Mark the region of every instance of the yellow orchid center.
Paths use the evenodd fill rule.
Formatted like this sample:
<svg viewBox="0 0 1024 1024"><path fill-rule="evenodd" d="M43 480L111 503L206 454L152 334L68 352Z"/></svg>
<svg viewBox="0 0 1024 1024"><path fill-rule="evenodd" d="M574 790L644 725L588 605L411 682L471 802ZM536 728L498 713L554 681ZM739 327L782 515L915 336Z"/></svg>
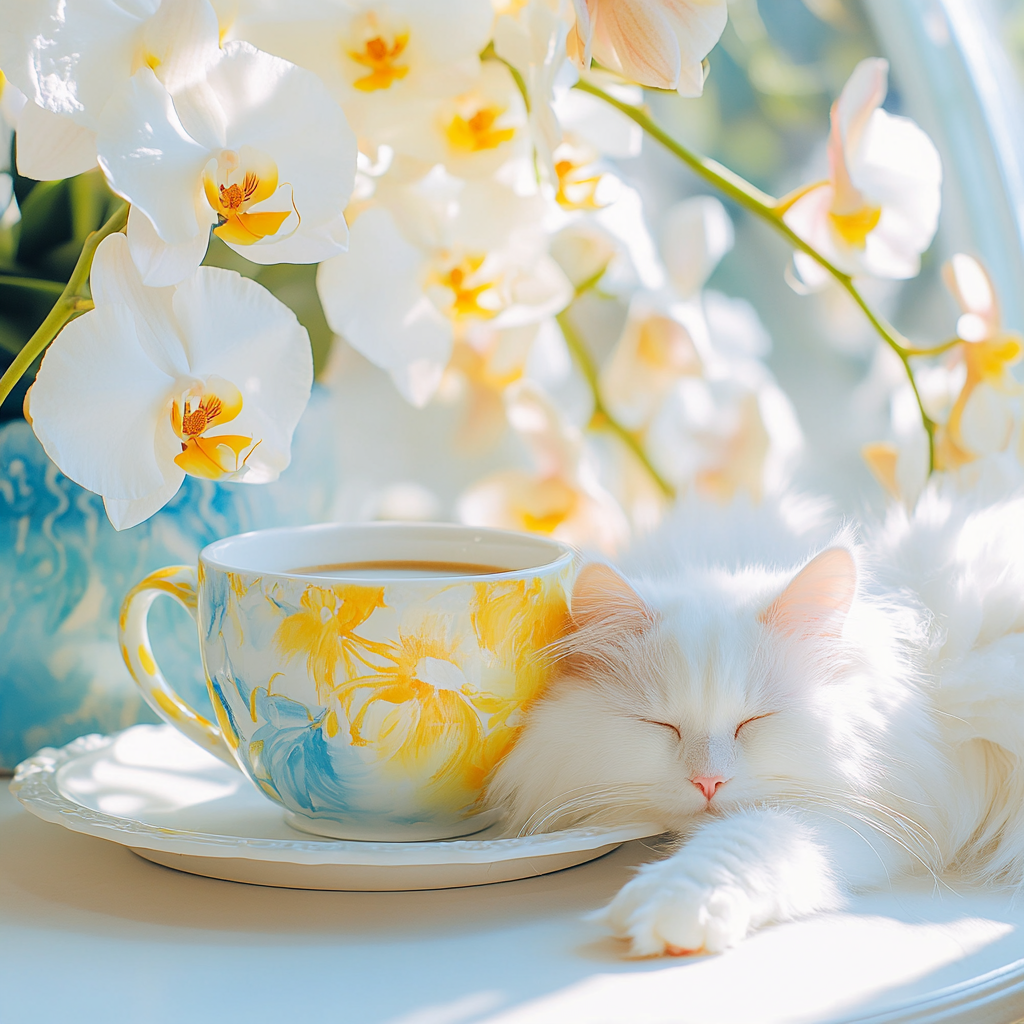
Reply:
<svg viewBox="0 0 1024 1024"><path fill-rule="evenodd" d="M517 504L518 517L525 531L551 535L576 509L579 501L579 494L570 484L558 477L550 477L534 484L526 494L522 495Z"/></svg>
<svg viewBox="0 0 1024 1024"><path fill-rule="evenodd" d="M505 113L505 109L494 104L480 104L474 110L457 113L452 117L445 130L446 136L450 145L454 150L465 153L475 153L496 148L514 137L516 129L496 127L499 118Z"/></svg>
<svg viewBox="0 0 1024 1024"><path fill-rule="evenodd" d="M383 33L374 35L366 40L361 50L348 50L348 56L356 63L370 72L352 82L355 88L365 92L387 89L395 82L405 78L409 71L409 65L398 63L408 45L409 33L405 32L393 36L390 42Z"/></svg>
<svg viewBox="0 0 1024 1024"><path fill-rule="evenodd" d="M223 408L223 404L217 396L213 395L200 400L199 405L193 407L186 405L187 411L181 416L181 435L191 439L204 433L218 418Z"/></svg>
<svg viewBox="0 0 1024 1024"><path fill-rule="evenodd" d="M156 72L162 63L161 58L146 47L141 47L134 55L132 63L132 75L143 67L147 67Z"/></svg>
<svg viewBox="0 0 1024 1024"><path fill-rule="evenodd" d="M599 209L607 204L596 201L596 193L602 178L601 174L590 174L587 166L568 159L562 159L555 162L554 166L558 182L556 200L565 210Z"/></svg>
<svg viewBox="0 0 1024 1024"><path fill-rule="evenodd" d="M861 450L862 457L875 477L890 495L897 500L901 500L901 490L897 475L899 452L895 445L889 442L878 442L864 445Z"/></svg>
<svg viewBox="0 0 1024 1024"><path fill-rule="evenodd" d="M987 340L976 342L969 342L964 345L964 357L967 364L969 381L984 381L995 384L1003 384L1007 379L1009 366L1019 361L1024 351L1020 337L1008 332Z"/></svg>
<svg viewBox="0 0 1024 1024"><path fill-rule="evenodd" d="M974 342L963 342L962 357L967 371L963 386L951 410L944 428L940 428L936 435L935 461L937 470L955 469L978 458L964 438L962 431L962 422L969 400L981 384L1006 393L1018 392L1019 388L1009 368L1024 355L1024 345L1020 336L1009 331L986 340Z"/></svg>
<svg viewBox="0 0 1024 1024"><path fill-rule="evenodd" d="M699 373L701 368L700 358L688 333L683 326L666 316L650 316L640 324L637 342L637 359L654 370L665 370L682 375Z"/></svg>
<svg viewBox="0 0 1024 1024"><path fill-rule="evenodd" d="M496 287L497 281L485 279L481 280L479 272L485 260L485 256L477 254L464 257L461 261L434 274L434 282L451 293L448 308L449 315L454 319L491 319L500 312L501 300Z"/></svg>
<svg viewBox="0 0 1024 1024"><path fill-rule="evenodd" d="M182 396L173 400L171 411L171 425L181 444L181 451L173 461L189 475L216 480L237 473L244 465L248 455L243 458L243 453L254 448L252 436L222 434L208 437L207 430L235 419L241 410L243 402L241 394L229 381L212 377L206 384L193 387Z"/></svg>
<svg viewBox="0 0 1024 1024"><path fill-rule="evenodd" d="M227 242L239 245L249 245L276 234L292 211L291 207L281 210L251 211L252 207L274 196L278 189L278 171L275 163L264 155L248 147L243 147L240 152L225 150L207 167L203 177L204 192L209 203L217 216L218 224L213 232Z"/></svg>
<svg viewBox="0 0 1024 1024"><path fill-rule="evenodd" d="M865 248L867 237L878 225L882 212L881 208L866 205L849 213L829 212L829 220L837 234L851 247L859 249Z"/></svg>

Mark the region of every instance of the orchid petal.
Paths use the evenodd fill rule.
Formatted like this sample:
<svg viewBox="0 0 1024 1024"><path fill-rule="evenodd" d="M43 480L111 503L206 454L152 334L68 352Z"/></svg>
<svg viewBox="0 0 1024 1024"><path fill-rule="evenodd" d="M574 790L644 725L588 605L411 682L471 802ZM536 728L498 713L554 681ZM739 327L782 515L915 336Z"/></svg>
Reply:
<svg viewBox="0 0 1024 1024"><path fill-rule="evenodd" d="M660 4L646 0L616 0L612 3L605 2L597 6L594 19L593 54L604 65L643 85L665 89L674 89L679 85L681 61L680 45Z"/></svg>
<svg viewBox="0 0 1024 1024"><path fill-rule="evenodd" d="M567 41L567 48L570 59L581 69L586 70L590 68L592 62L593 24L590 11L591 2L596 4L596 0L573 0L573 5L575 20Z"/></svg>
<svg viewBox="0 0 1024 1024"><path fill-rule="evenodd" d="M0 57L7 73L30 99L56 113L72 118L82 126L94 130L102 107L114 90L130 76L140 18L113 0L85 0L70 4L56 0L8 3L4 11L5 29L0 40Z"/></svg>
<svg viewBox="0 0 1024 1024"><path fill-rule="evenodd" d="M644 287L650 290L657 290L665 284L665 274L654 243L646 225L643 202L638 192L633 188L623 185L615 202L597 211L594 215L595 222L623 244Z"/></svg>
<svg viewBox="0 0 1024 1024"><path fill-rule="evenodd" d="M160 80L168 91L173 94L184 87L201 80L210 66L216 62L220 54L218 17L209 0L161 0L155 14L144 23L142 36L146 59L154 66Z"/></svg>
<svg viewBox="0 0 1024 1024"><path fill-rule="evenodd" d="M191 239L176 245L171 245L160 238L148 216L136 207L130 209L126 234L132 259L141 274L143 283L148 287L160 288L180 283L198 268L206 254L209 238L202 230Z"/></svg>
<svg viewBox="0 0 1024 1024"><path fill-rule="evenodd" d="M149 518L170 501L178 491L185 477L185 473L172 463L173 471L169 475L164 485L145 497L138 499L120 500L104 496L103 502L106 513L115 530L121 531L135 526Z"/></svg>
<svg viewBox="0 0 1024 1024"><path fill-rule="evenodd" d="M827 150L834 192L833 211L843 214L854 213L866 204L866 198L852 178L850 165L860 147L871 119L885 98L888 79L888 62L882 59L870 58L862 61L857 65L832 108L830 133Z"/></svg>
<svg viewBox="0 0 1024 1024"><path fill-rule="evenodd" d="M17 163L19 175L39 180L58 180L76 175L92 169L97 166L96 135L94 131L78 124L70 118L53 113L30 101L24 105L18 119L17 128Z"/></svg>
<svg viewBox="0 0 1024 1024"><path fill-rule="evenodd" d="M426 271L423 253L404 239L390 213L381 207L365 211L353 224L350 251L320 265L317 276L317 287L330 328L373 363L390 372L401 394L414 405L422 406L430 399L450 358L453 341L452 326L423 294L421 276Z"/></svg>
<svg viewBox="0 0 1024 1024"><path fill-rule="evenodd" d="M570 89L555 99L553 106L559 123L564 130L581 139L601 153L618 158L636 157L642 150L643 132L638 125L619 111L593 96L574 89ZM638 95L637 103L642 102Z"/></svg>
<svg viewBox="0 0 1024 1024"><path fill-rule="evenodd" d="M582 449L582 440L579 434L565 425L551 400L539 386L528 380L522 380L510 386L506 393L506 409L510 424L523 437L530 449L542 476L574 477Z"/></svg>
<svg viewBox="0 0 1024 1024"><path fill-rule="evenodd" d="M0 33L0 62L9 63L14 78L33 100L52 111L69 117L88 129L97 130L104 104L140 67L149 66L172 90L198 77L219 51L217 16L207 0L150 0L128 4L110 0L75 0L74 4L55 0L31 0L8 5L3 16L8 23Z"/></svg>
<svg viewBox="0 0 1024 1024"><path fill-rule="evenodd" d="M292 434L309 400L313 377L312 358L308 335L291 310L254 281L227 270L204 267L176 288L172 305L185 342L191 375L201 379L219 377L232 383L242 393L242 411L230 422L231 435L248 435L259 441L246 463L246 482L266 482L275 479L289 463ZM207 439L217 441L216 432Z"/></svg>
<svg viewBox="0 0 1024 1024"><path fill-rule="evenodd" d="M125 305L133 312L138 343L149 359L169 377L174 378L188 373L188 362L175 328L172 300L173 289L146 287L131 257L130 244L122 233L114 233L102 241L95 254L90 279L90 285L96 307Z"/></svg>
<svg viewBox="0 0 1024 1024"><path fill-rule="evenodd" d="M980 263L975 259L965 254L957 252L943 268L943 278L964 313L973 313L991 324L998 324L999 320L996 297L990 278Z"/></svg>
<svg viewBox="0 0 1024 1024"><path fill-rule="evenodd" d="M225 239L232 248L253 263L264 265L280 263L320 263L348 250L349 242L349 228L343 213L339 212L332 220L318 222L310 217L311 223L304 220L299 230L280 241L275 241L269 237L262 239L258 244L246 245L232 244L231 240Z"/></svg>
<svg viewBox="0 0 1024 1024"><path fill-rule="evenodd" d="M201 174L210 154L186 133L176 113L169 94L149 68L142 68L107 104L102 115L98 138L99 162L112 188L147 215L161 238L172 244L190 242L204 229L197 217L197 210L207 206L199 191Z"/></svg>
<svg viewBox="0 0 1024 1024"><path fill-rule="evenodd" d="M937 229L941 202L942 165L938 152L929 137L912 121L877 110L871 118L862 145L850 162L851 179L869 202L882 208L882 220L888 212L899 216L899 224L889 221L890 236L897 247L916 256L928 248Z"/></svg>
<svg viewBox="0 0 1024 1024"><path fill-rule="evenodd" d="M137 323L128 305L101 306L67 325L47 350L32 390L31 405L33 428L48 455L69 478L88 489L119 500L145 498L167 484L169 470L158 456L174 439L167 413L173 380L150 360L136 340ZM76 395L88 396L88 401L71 399Z"/></svg>
<svg viewBox="0 0 1024 1024"><path fill-rule="evenodd" d="M847 154L857 152L874 113L884 101L888 88L888 62L881 58L866 58L859 63L851 74L834 106L832 117L838 140L830 139L830 151L835 141L842 147L841 152Z"/></svg>
<svg viewBox="0 0 1024 1024"><path fill-rule="evenodd" d="M985 381L981 381L973 388L963 408L959 425L960 436L967 447L977 455L988 455L1004 450L1011 440L1014 424L1014 415L1008 396Z"/></svg>
<svg viewBox="0 0 1024 1024"><path fill-rule="evenodd" d="M662 251L666 266L673 283L683 298L689 298L698 293L723 257L731 250L734 243L734 231L731 219L720 201L710 196L700 196L682 202L671 208L665 216L662 238Z"/></svg>
<svg viewBox="0 0 1024 1024"><path fill-rule="evenodd" d="M722 0L658 0L678 42L680 53L679 79L676 89L681 96L698 97L703 93L704 75L703 60L718 42L726 26L728 15L727 3Z"/></svg>

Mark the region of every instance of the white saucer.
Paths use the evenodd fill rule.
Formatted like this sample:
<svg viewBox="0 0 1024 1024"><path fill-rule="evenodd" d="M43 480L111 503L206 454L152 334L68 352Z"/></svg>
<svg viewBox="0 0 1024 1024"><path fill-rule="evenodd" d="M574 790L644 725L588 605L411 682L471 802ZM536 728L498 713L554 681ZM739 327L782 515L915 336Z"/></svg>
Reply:
<svg viewBox="0 0 1024 1024"><path fill-rule="evenodd" d="M46 748L19 765L10 788L23 805L38 817L76 831L115 842L158 864L201 875L255 884L306 889L388 891L470 886L544 874L598 858L624 842L657 833L654 827L587 828L510 839L490 838L500 826L485 829L469 839L396 843L317 839L288 826L282 809L257 792L244 777L167 726L137 725L113 736L85 735L60 750Z"/></svg>

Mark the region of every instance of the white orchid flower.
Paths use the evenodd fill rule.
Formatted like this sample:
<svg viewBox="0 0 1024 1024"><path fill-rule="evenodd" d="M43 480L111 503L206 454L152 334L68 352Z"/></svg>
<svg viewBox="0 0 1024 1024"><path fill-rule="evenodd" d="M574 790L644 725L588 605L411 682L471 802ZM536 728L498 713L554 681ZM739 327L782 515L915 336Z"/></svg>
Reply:
<svg viewBox="0 0 1024 1024"><path fill-rule="evenodd" d="M984 267L975 259L965 254L956 254L943 268L944 280L963 311L957 322L957 336L964 341L952 351L948 371L962 374L963 383L943 427L939 429L936 445L936 466L940 469L953 469L983 456L1003 451L1010 442L1020 409L1022 389L1010 369L1024 354L1024 341L1018 333L1007 330L1002 325L995 289Z"/></svg>
<svg viewBox="0 0 1024 1024"><path fill-rule="evenodd" d="M917 367L915 374L917 390L928 416L937 424L934 440L934 466L937 471L949 476L957 487L972 487L982 471L1012 445L1015 433L1020 437L1024 392L1010 368L1024 356L1024 338L1002 326L995 289L982 264L966 254L956 254L943 268L943 279L962 310L955 331L960 341L940 363ZM862 456L878 481L890 495L911 508L928 481L928 441L915 394L906 380L903 367L888 349L880 349L874 374L883 388L891 389L891 440L869 443L862 448Z"/></svg>
<svg viewBox="0 0 1024 1024"><path fill-rule="evenodd" d="M602 157L629 158L639 155L642 144L642 130L617 110L588 94L567 88L560 90L554 101L552 109L561 130L561 143L550 153L548 174L556 189L556 199L563 208L570 210L600 209L613 203L618 195L621 183L603 164ZM642 91L635 87L605 82L605 86L620 99L636 103L642 102Z"/></svg>
<svg viewBox="0 0 1024 1024"><path fill-rule="evenodd" d="M149 285L167 285L182 280L199 264L206 250L210 228L234 250L255 263L314 263L345 250L348 232L343 212L354 185L357 143L341 109L314 74L242 42L227 43L202 80L171 93L148 67L142 68L105 106L98 136L99 161L112 188L132 204L128 234L133 254Z"/></svg>
<svg viewBox="0 0 1024 1024"><path fill-rule="evenodd" d="M770 351L771 341L750 304L709 291L698 302L674 303L652 296L635 303L635 312L616 353L624 380L614 383L608 396L614 407L642 426L645 448L657 470L680 491L691 489L719 501L729 501L740 491L757 500L766 494L779 493L788 481L803 438L793 407L761 359ZM604 387L612 385L610 375L601 379ZM652 394L644 396L645 384Z"/></svg>
<svg viewBox="0 0 1024 1024"><path fill-rule="evenodd" d="M489 0L279 0L272 3L239 0L237 14L230 29L233 35L317 73L344 108L359 137L374 144L378 131L396 118L403 119L410 104L462 92L471 87L480 70L479 55L490 39L495 14Z"/></svg>
<svg viewBox="0 0 1024 1024"><path fill-rule="evenodd" d="M588 69L592 59L629 80L645 86L678 91L680 95L694 97L701 95L704 81L703 60L719 40L727 22L727 0L574 0L577 21L569 40L569 53L581 68Z"/></svg>
<svg viewBox="0 0 1024 1024"><path fill-rule="evenodd" d="M599 481L594 462L579 431L563 421L554 405L538 386L527 379L511 386L506 393L506 405L509 422L528 447L536 470L512 469L491 474L470 487L458 500L458 519L467 524L543 533L578 546L595 548L612 555L629 540L629 523L621 507Z"/></svg>
<svg viewBox="0 0 1024 1024"><path fill-rule="evenodd" d="M887 92L888 62L874 57L859 63L832 108L828 151L830 179L798 191L784 212L785 223L840 269L849 274L898 279L914 277L920 270L920 255L929 247L937 229L942 175L940 158L931 139L911 120L889 114L880 108ZM825 282L826 274L810 256L797 253L794 261L804 284L815 289Z"/></svg>
<svg viewBox="0 0 1024 1024"><path fill-rule="evenodd" d="M601 371L600 382L601 395L616 418L628 429L637 430L647 427L679 380L684 377L702 377L703 364L691 331L699 336L706 331L698 309L677 304L667 307L641 292L632 302L621 338Z"/></svg>
<svg viewBox="0 0 1024 1024"><path fill-rule="evenodd" d="M593 202L573 208L562 206L561 217L549 217L549 227L556 232L551 243L551 252L576 287L592 285L599 276L601 290L627 296L639 287L655 292L666 285L665 269L646 223L643 202L638 192L610 173L602 173L594 189ZM583 188L583 182L566 183L570 197L579 195L572 188Z"/></svg>
<svg viewBox="0 0 1024 1024"><path fill-rule="evenodd" d="M441 177L396 199L392 210L380 204L363 212L353 225L349 252L320 265L316 283L329 325L361 354L390 373L399 391L414 405L424 406L437 389L455 341L478 325L502 329L539 322L564 308L572 298L572 287L546 249L547 240L542 228L543 205L537 197L520 197L494 180L454 185L460 190L457 199L451 197L452 180Z"/></svg>
<svg viewBox="0 0 1024 1024"><path fill-rule="evenodd" d="M131 259L125 235L115 233L99 244L90 279L95 308L67 325L48 349L30 394L29 411L33 428L48 455L68 478L103 496L109 518L117 530L142 522L171 499L187 474L210 479L260 483L274 480L289 463L292 434L309 398L312 381L312 360L308 336L291 311L257 283L225 270L204 267L175 288L146 288Z"/></svg>
<svg viewBox="0 0 1024 1024"><path fill-rule="evenodd" d="M149 67L171 93L202 78L208 66L217 59L219 48L218 18L209 0L139 0L129 5L105 0L7 0L0 15L0 65L30 101L19 124L19 172L45 180L71 176L96 165L95 136L105 104L141 66Z"/></svg>
<svg viewBox="0 0 1024 1024"><path fill-rule="evenodd" d="M424 173L437 164L443 164L447 171L460 178L491 177L505 165L514 162L519 166L503 175L501 179L512 183L517 175L524 182L535 178L532 162L532 142L529 120L522 95L509 70L499 62L489 61L484 64L472 85L457 94L430 101L408 103L389 122L378 127L375 138L399 153L419 161Z"/></svg>

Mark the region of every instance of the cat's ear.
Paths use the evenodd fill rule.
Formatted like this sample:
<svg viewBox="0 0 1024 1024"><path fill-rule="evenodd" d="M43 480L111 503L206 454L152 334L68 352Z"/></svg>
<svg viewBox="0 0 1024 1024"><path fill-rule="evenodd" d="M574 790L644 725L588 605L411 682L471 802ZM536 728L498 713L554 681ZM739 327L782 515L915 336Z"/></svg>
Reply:
<svg viewBox="0 0 1024 1024"><path fill-rule="evenodd" d="M839 636L855 595L857 579L856 566L850 551L837 546L820 553L801 570L781 594L760 616L760 620L787 635L812 637Z"/></svg>
<svg viewBox="0 0 1024 1024"><path fill-rule="evenodd" d="M609 566L599 563L591 563L582 568L576 578L571 598L571 616L578 628L606 622L610 627L619 627L634 631L640 631L649 627L654 621L654 613L622 576Z"/></svg>

